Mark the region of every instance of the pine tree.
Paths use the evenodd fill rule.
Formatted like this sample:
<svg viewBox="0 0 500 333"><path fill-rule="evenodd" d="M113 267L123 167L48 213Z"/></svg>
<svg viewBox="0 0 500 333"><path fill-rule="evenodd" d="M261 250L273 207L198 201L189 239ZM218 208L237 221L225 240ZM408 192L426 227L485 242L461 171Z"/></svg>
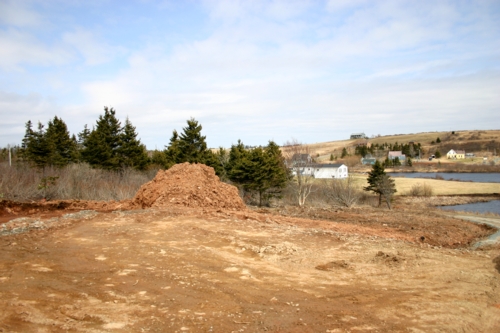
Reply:
<svg viewBox="0 0 500 333"><path fill-rule="evenodd" d="M151 160L151 164L163 169L167 169L168 167L165 151L154 150L152 153Z"/></svg>
<svg viewBox="0 0 500 333"><path fill-rule="evenodd" d="M118 155L123 167L131 167L137 170L144 170L147 166L148 162L148 158L146 148L140 141L137 137L136 130L127 116L120 138L120 146L117 150Z"/></svg>
<svg viewBox="0 0 500 333"><path fill-rule="evenodd" d="M179 149L177 159L177 163L189 162L190 163L205 163L207 156L207 146L205 141L206 137L201 135L202 126L193 118L187 121L188 126L183 128L183 132L179 137L178 147Z"/></svg>
<svg viewBox="0 0 500 333"><path fill-rule="evenodd" d="M26 131L25 136L23 140L23 159L31 163L35 166L39 168L44 168L50 164L50 160L52 153L53 149L50 143L47 139L45 133L44 126L39 122L37 131L32 131L32 124L30 120L26 124Z"/></svg>
<svg viewBox="0 0 500 333"><path fill-rule="evenodd" d="M121 130L120 123L115 115L115 110L112 108L104 107L105 114L100 116L96 123L96 127L90 133L83 143L84 148L81 153L83 160L92 166L110 170L119 170L121 166L121 160L118 152L121 145Z"/></svg>
<svg viewBox="0 0 500 333"><path fill-rule="evenodd" d="M165 167L168 168L178 163L180 163L179 154L180 156L179 143L179 136L176 130L174 130L169 145L164 152L166 161Z"/></svg>
<svg viewBox="0 0 500 333"><path fill-rule="evenodd" d="M228 161L225 168L229 178L232 181L237 182L237 181L233 179L233 170L235 170L237 166L241 164L243 159L249 158L248 157L248 153L240 139L236 145L232 145L230 150L229 155Z"/></svg>
<svg viewBox="0 0 500 333"><path fill-rule="evenodd" d="M291 178L291 175L286 167L285 162L278 145L271 141L265 148L258 147L249 151L242 151L243 146L240 140L238 146L233 146L230 153L230 160L231 168L229 174L229 179L243 187L244 190L257 193L259 198L259 206L268 202L271 198L280 196L283 189Z"/></svg>
<svg viewBox="0 0 500 333"><path fill-rule="evenodd" d="M370 191L379 194L379 206L380 206L382 198L382 193L379 188L379 184L383 176L386 175L385 170L383 165L377 160L374 164L373 163L372 169L368 174L367 181L369 185L363 189L366 191Z"/></svg>
<svg viewBox="0 0 500 333"><path fill-rule="evenodd" d="M348 153L345 147L342 149L341 158L342 158L346 157L348 154Z"/></svg>
<svg viewBox="0 0 500 333"><path fill-rule="evenodd" d="M46 139L52 150L49 159L49 164L60 167L62 167L77 160L77 148L75 140L71 138L66 125L63 120L55 116L53 120L49 121L46 133L45 134Z"/></svg>

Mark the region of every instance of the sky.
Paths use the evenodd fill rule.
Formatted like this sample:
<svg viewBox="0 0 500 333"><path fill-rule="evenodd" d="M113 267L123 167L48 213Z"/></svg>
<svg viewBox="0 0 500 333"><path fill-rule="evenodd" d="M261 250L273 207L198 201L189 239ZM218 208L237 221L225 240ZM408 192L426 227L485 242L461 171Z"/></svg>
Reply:
<svg viewBox="0 0 500 333"><path fill-rule="evenodd" d="M0 0L0 147L22 143L26 121L45 124L56 116L64 120L71 134L81 133L86 123L91 129L106 105L113 108L123 125L127 116L136 129L138 136L148 149L163 149L176 129L180 133L189 118L195 118L201 125L209 147L229 147L240 139L246 145L266 145L270 139L279 144L294 140L305 144L348 139L351 133L363 132L369 136L439 131L500 129L500 1L394 0L267 1L253 0L136 0L116 1L108 0Z"/></svg>

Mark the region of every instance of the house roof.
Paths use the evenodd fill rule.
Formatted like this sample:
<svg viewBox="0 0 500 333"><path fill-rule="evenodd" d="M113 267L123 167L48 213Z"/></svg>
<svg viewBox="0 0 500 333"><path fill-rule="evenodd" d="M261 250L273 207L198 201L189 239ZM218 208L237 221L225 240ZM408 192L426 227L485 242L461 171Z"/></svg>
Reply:
<svg viewBox="0 0 500 333"><path fill-rule="evenodd" d="M311 165L311 167L318 168L338 168L346 164L338 163L332 163L330 164L315 164Z"/></svg>
<svg viewBox="0 0 500 333"><path fill-rule="evenodd" d="M457 149L456 154L465 154L465 150L458 150Z"/></svg>
<svg viewBox="0 0 500 333"><path fill-rule="evenodd" d="M400 156L404 156L404 154L402 154L402 151L389 151L389 156L393 156L396 157Z"/></svg>

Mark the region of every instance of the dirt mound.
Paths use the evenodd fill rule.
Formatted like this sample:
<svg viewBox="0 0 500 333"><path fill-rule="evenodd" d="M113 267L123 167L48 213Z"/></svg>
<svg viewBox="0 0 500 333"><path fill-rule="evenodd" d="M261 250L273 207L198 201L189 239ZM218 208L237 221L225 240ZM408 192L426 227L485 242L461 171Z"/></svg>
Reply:
<svg viewBox="0 0 500 333"><path fill-rule="evenodd" d="M231 185L223 183L216 175L213 168L200 164L182 163L184 164L178 164L167 170L160 170L153 180L143 185L132 200L132 205L139 208L147 208L151 207L162 208L174 206L226 209L243 210L247 208L239 196L237 188Z"/></svg>

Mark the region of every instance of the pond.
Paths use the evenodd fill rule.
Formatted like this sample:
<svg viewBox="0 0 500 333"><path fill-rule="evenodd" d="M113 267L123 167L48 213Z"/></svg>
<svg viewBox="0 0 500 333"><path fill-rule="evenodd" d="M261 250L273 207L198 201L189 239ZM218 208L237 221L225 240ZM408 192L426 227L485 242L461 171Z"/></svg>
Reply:
<svg viewBox="0 0 500 333"><path fill-rule="evenodd" d="M414 173L387 173L392 177L420 178L427 178L436 179L436 176L441 177L446 180L470 181L475 182L492 183L500 183L500 173L426 173L416 172Z"/></svg>
<svg viewBox="0 0 500 333"><path fill-rule="evenodd" d="M488 212L493 213L500 214L500 200L494 200L487 202L481 202L466 204L450 206L440 206L439 208L444 210L463 211L471 212L486 213Z"/></svg>

